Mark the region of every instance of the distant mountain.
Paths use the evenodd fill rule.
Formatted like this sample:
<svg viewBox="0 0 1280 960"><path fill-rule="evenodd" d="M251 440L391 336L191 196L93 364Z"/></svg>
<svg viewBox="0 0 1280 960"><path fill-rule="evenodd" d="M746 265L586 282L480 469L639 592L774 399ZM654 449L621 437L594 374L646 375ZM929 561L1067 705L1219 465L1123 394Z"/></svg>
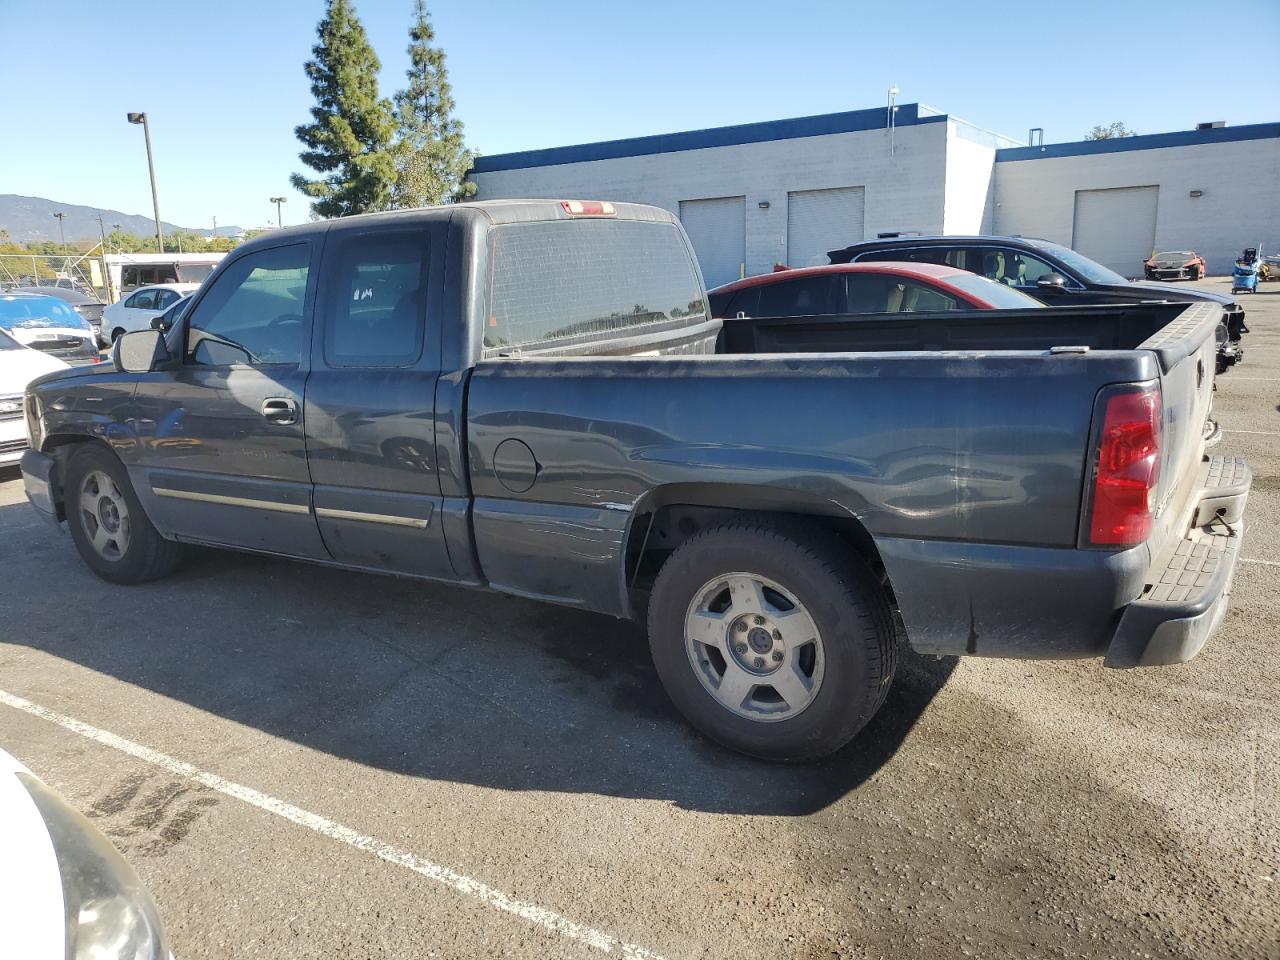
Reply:
<svg viewBox="0 0 1280 960"><path fill-rule="evenodd" d="M66 214L63 226L67 242L100 238L100 229L97 217L101 214L108 235L117 223L124 232L145 236L154 234L154 221L146 215L129 215L118 211L57 202L47 199L0 193L0 229L5 230L15 242L59 240L58 223L53 214L60 211ZM211 223L200 227L182 227L161 221L165 234L187 230L207 237ZM240 226L220 224L217 229L218 236L234 236L243 231Z"/></svg>

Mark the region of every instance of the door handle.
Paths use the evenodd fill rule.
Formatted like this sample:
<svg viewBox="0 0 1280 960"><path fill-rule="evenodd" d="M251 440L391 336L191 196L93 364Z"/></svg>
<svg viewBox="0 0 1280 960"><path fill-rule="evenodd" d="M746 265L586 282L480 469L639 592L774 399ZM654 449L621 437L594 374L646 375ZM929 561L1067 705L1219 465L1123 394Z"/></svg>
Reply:
<svg viewBox="0 0 1280 960"><path fill-rule="evenodd" d="M296 424L298 417L298 407L296 401L290 398L270 397L263 400L261 407L261 413L264 418L274 423L286 425Z"/></svg>

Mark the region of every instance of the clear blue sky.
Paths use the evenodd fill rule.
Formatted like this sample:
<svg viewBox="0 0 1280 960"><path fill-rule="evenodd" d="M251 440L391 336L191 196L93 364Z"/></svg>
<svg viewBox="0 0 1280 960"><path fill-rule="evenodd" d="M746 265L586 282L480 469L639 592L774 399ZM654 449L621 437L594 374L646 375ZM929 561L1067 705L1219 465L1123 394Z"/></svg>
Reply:
<svg viewBox="0 0 1280 960"><path fill-rule="evenodd" d="M1080 139L1094 123L1120 120L1142 133L1189 129L1196 121L1224 119L1233 125L1280 120L1280 2L1259 0L1222 10L1200 0L1077 2L1069 4L916 2L591 0L428 0L470 144L485 154L878 106L895 82L902 102L919 101L1022 140L1030 126L1044 126L1048 142ZM268 196L288 193L285 223L306 219L306 200L288 188L288 174L301 169L293 127L307 119L311 98L301 65L309 56L323 0L166 0L0 0L1 72L8 107L0 159L0 191L150 214L142 130L125 122L127 110L146 110L151 120L163 219L183 225L262 225L274 219ZM403 80L411 0L355 0L383 66L382 91L388 96Z"/></svg>

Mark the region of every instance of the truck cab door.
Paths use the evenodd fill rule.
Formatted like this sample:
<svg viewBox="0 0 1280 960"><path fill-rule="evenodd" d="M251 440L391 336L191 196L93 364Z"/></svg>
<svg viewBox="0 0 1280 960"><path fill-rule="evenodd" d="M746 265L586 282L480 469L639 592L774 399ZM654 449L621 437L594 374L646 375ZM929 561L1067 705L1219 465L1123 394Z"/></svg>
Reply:
<svg viewBox="0 0 1280 960"><path fill-rule="evenodd" d="M157 528L178 538L310 559L328 559L310 508L311 487L304 446L303 403L314 296L313 242L304 240L251 250L232 258L197 296L170 337L181 363L138 377L131 429L137 434L130 468L140 498Z"/></svg>
<svg viewBox="0 0 1280 960"><path fill-rule="evenodd" d="M445 580L456 579L443 536L441 485L437 473L434 395L440 369L444 231L421 221L411 227L339 222L328 232L305 408L307 457L313 482L316 520L330 555L342 563L384 571Z"/></svg>

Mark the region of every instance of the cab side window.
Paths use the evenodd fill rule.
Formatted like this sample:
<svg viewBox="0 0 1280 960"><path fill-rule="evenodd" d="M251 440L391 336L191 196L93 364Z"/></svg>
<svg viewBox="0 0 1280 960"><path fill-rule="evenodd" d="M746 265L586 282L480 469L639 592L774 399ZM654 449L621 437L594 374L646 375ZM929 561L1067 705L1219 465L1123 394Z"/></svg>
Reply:
<svg viewBox="0 0 1280 960"><path fill-rule="evenodd" d="M332 273L334 279L325 297L324 346L326 363L334 367L404 366L416 363L422 354L424 341L427 268L427 244L421 232L352 237L343 241L337 252Z"/></svg>
<svg viewBox="0 0 1280 960"><path fill-rule="evenodd" d="M227 267L192 310L187 326L186 363L204 366L295 364L300 362L305 336L304 307L309 269L310 247L306 244L295 244L248 253Z"/></svg>
<svg viewBox="0 0 1280 960"><path fill-rule="evenodd" d="M135 294L126 301L124 306L128 308L152 310L150 309L155 309L156 291L152 290L144 290Z"/></svg>

